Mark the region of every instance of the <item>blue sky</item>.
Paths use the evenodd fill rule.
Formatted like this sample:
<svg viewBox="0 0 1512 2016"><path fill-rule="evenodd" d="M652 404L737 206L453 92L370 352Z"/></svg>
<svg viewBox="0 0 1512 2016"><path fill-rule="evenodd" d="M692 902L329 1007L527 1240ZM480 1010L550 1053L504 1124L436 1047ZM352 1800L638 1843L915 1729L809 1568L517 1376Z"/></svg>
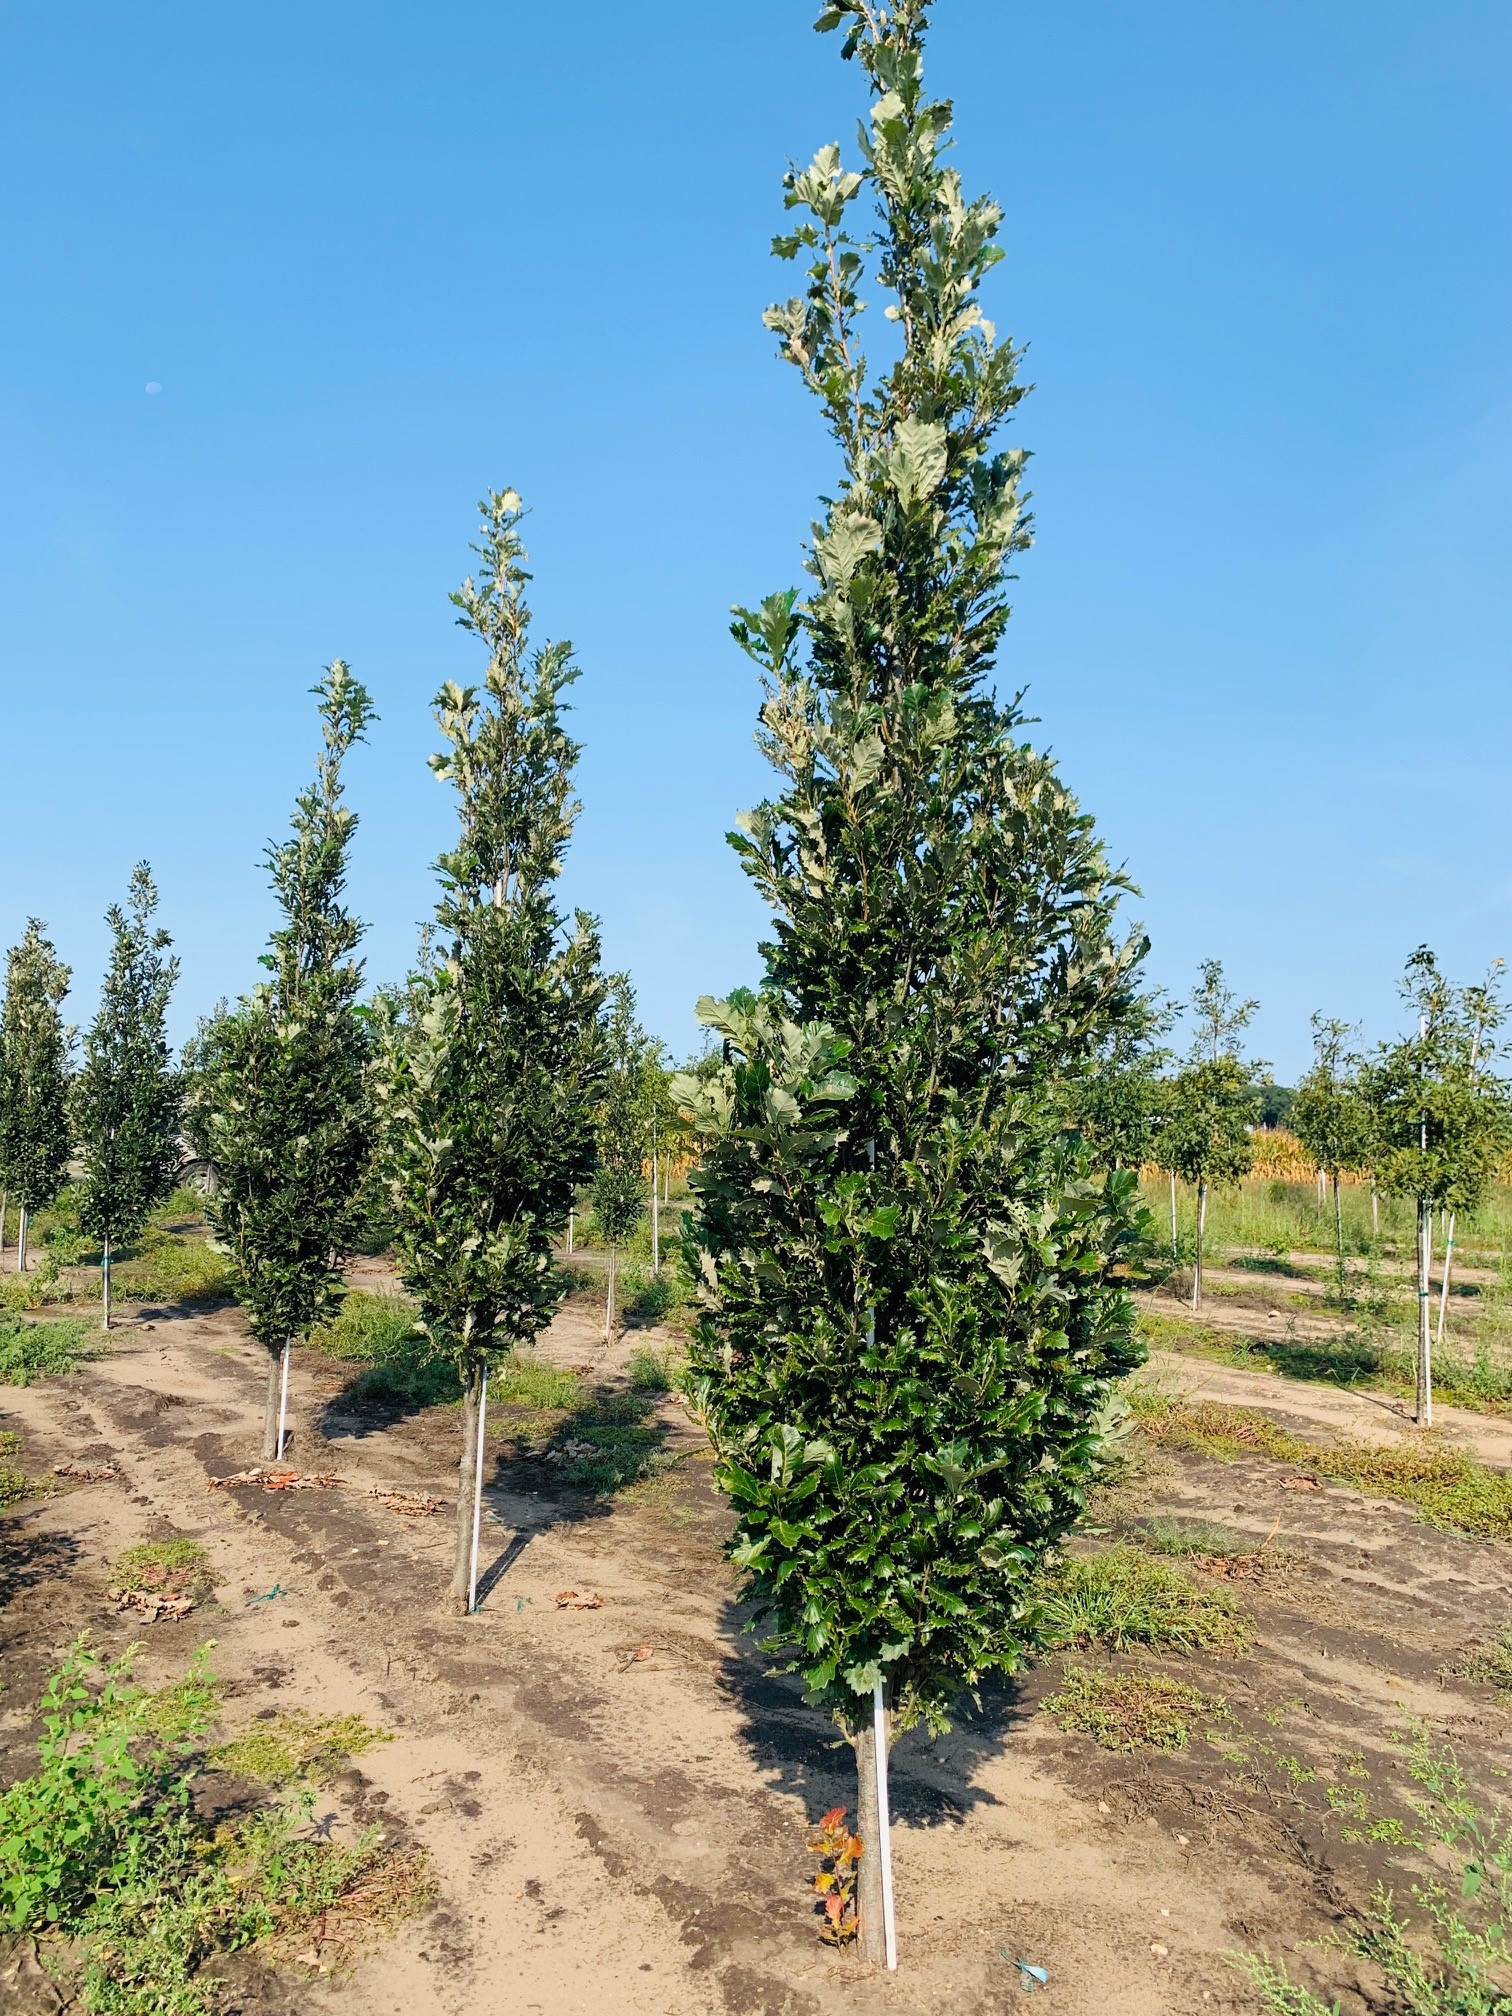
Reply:
<svg viewBox="0 0 1512 2016"><path fill-rule="evenodd" d="M538 630L577 642L583 812L567 893L602 916L607 958L632 970L647 1022L680 1051L694 1043L693 1000L753 977L762 914L720 836L765 787L752 740L755 675L727 637L727 608L799 579L797 547L832 467L819 420L758 322L788 276L767 258L784 162L853 133L861 80L810 27L815 0L551 8L266 0L258 7L9 0L0 13L0 245L8 307L0 323L0 939L42 914L77 973L74 1018L90 1014L107 940L100 914L146 855L185 963L176 1028L251 981L272 914L259 859L313 760L312 680L343 654L373 690L383 719L349 768L359 831L352 884L375 977L404 969L449 829L447 795L426 771L431 693L475 662L448 609L485 486L514 483L528 499ZM1388 1031L1403 957L1425 938L1462 979L1510 951L1512 280L1508 231L1512 17L1502 0L1228 0L939 0L929 78L957 101L962 172L1008 210L988 311L1031 350L1018 439L1031 448L1038 544L1023 560L1003 667L1141 888L1155 979L1183 991L1206 954L1261 1003L1255 1047L1293 1077L1314 1007Z"/></svg>

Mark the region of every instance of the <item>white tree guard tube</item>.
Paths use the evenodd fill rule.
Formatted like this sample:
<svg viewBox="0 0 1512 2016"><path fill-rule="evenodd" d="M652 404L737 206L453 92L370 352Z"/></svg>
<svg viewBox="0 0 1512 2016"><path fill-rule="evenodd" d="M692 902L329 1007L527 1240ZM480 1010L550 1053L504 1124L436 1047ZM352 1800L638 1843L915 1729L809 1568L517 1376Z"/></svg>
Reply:
<svg viewBox="0 0 1512 2016"><path fill-rule="evenodd" d="M286 1340L282 1354L279 1420L277 1442L277 1456L281 1461L285 1444L289 1372L291 1351L290 1342Z"/></svg>
<svg viewBox="0 0 1512 2016"><path fill-rule="evenodd" d="M877 1760L877 1851L882 1859L882 1933L887 1942L887 1966L895 1974L898 1967L898 1925L893 1913L892 1846L892 1812L887 1802L887 1710L882 1698L882 1683L879 1679L872 1693L872 1738Z"/></svg>
<svg viewBox="0 0 1512 2016"><path fill-rule="evenodd" d="M488 1379L488 1366L484 1364L478 1406L474 1499L469 1581L468 1614L474 1614L476 1607L481 1518L481 1496L486 1436L486 1418Z"/></svg>

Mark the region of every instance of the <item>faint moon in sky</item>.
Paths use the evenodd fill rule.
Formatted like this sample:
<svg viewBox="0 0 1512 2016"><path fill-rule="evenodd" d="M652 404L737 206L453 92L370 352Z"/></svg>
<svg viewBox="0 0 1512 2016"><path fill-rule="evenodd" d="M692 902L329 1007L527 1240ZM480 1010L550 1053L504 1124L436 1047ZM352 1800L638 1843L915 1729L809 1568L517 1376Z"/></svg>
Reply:
<svg viewBox="0 0 1512 2016"><path fill-rule="evenodd" d="M159 382L155 381L149 381L144 388L147 394L155 394L160 393L163 388Z"/></svg>

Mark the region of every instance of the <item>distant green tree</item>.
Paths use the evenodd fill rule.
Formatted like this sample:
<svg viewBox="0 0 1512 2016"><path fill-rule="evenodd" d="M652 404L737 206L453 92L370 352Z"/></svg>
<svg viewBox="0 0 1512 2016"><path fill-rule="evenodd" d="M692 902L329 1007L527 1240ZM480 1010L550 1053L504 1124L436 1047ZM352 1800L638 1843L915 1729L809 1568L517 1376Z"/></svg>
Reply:
<svg viewBox="0 0 1512 2016"><path fill-rule="evenodd" d="M179 1087L165 1028L167 1007L180 968L166 930L152 928L159 897L145 862L132 873L126 911L114 905L105 915L114 941L97 1014L85 1037L83 1063L72 1089L73 1127L84 1168L78 1192L80 1229L101 1244L102 1328L111 1327L112 1251L139 1236L151 1211L171 1187L178 1164Z"/></svg>
<svg viewBox="0 0 1512 2016"><path fill-rule="evenodd" d="M595 1219L610 1248L605 1317L605 1338L611 1341L615 1333L618 1248L636 1232L646 1211L645 1171L651 1132L650 1070L655 1062L655 1049L636 1019L634 990L623 973L611 979L603 1031L604 1078L597 1118L597 1164L591 1181Z"/></svg>
<svg viewBox="0 0 1512 2016"><path fill-rule="evenodd" d="M342 1260L356 1232L355 1205L372 1150L373 1122L366 1075L370 1046L366 1019L358 1004L363 969L355 954L364 928L343 904L349 846L358 818L343 802L342 764L374 715L368 692L339 659L315 687L324 741L313 784L297 797L289 839L266 850L271 882L284 918L262 962L272 977L201 1030L189 1082L190 1132L216 1167L206 1211L231 1260L234 1285L252 1332L269 1352L263 1457L280 1456L291 1344L335 1312Z"/></svg>
<svg viewBox="0 0 1512 2016"><path fill-rule="evenodd" d="M30 1218L55 1200L65 1177L71 1145L67 1106L71 1032L64 1027L60 1012L72 975L59 960L40 920L30 918L21 942L9 952L3 1017L0 1021L0 1162L6 1193L18 1206L18 1272L26 1269Z"/></svg>
<svg viewBox="0 0 1512 2016"><path fill-rule="evenodd" d="M1315 1053L1315 1063L1297 1086L1290 1110L1290 1124L1313 1163L1331 1178L1335 1220L1337 1284L1341 1301L1345 1293L1346 1281L1340 1186L1341 1172L1365 1166L1370 1152L1370 1117L1362 1097L1358 1074L1359 1058L1347 1050L1348 1039L1355 1033L1351 1025L1315 1014L1311 1022Z"/></svg>
<svg viewBox="0 0 1512 2016"><path fill-rule="evenodd" d="M1495 972L1485 985L1456 990L1444 977L1431 950L1421 946L1408 961L1401 992L1417 1020L1417 1031L1396 1043L1381 1045L1361 1067L1361 1091L1369 1115L1374 1172L1383 1191L1414 1200L1417 1206L1419 1307L1416 1414L1422 1426L1432 1424L1432 1354L1430 1314L1433 1211L1471 1211L1487 1193L1512 1134L1507 1087L1494 1068L1497 1056L1496 1030L1505 1016Z"/></svg>
<svg viewBox="0 0 1512 2016"><path fill-rule="evenodd" d="M456 789L460 829L456 846L441 857L434 956L426 953L403 998L386 996L379 1084L383 1137L401 1278L418 1300L420 1324L434 1352L455 1366L465 1394L452 1598L464 1613L475 1605L489 1371L547 1327L567 1287L552 1263L552 1244L593 1164L593 1116L600 1071L597 1017L603 998L596 925L580 911L569 929L552 901L577 812L572 779L580 749L563 726L563 691L578 675L567 641L530 650L521 500L508 489L484 500L479 574L451 596L461 624L489 654L483 688L444 683L433 704L446 749L430 759L433 772Z"/></svg>
<svg viewBox="0 0 1512 2016"><path fill-rule="evenodd" d="M1165 1104L1166 1082L1163 1074L1172 1054L1160 1041L1172 1026L1173 1012L1157 992L1138 996L1126 1016L1101 1033L1082 1076L1071 1087L1071 1111L1076 1123L1093 1147L1101 1166L1136 1171L1155 1158Z"/></svg>
<svg viewBox="0 0 1512 2016"><path fill-rule="evenodd" d="M1240 1002L1224 984L1222 963L1211 959L1201 963L1201 980L1187 1001L1196 1028L1187 1063L1168 1083L1166 1110L1160 1132L1160 1159L1177 1177L1197 1187L1198 1201L1191 1306L1200 1309L1206 1210L1210 1187L1238 1182L1253 1166L1256 1111L1255 1078L1262 1067L1242 1057L1238 1041L1259 1006L1254 1000Z"/></svg>
<svg viewBox="0 0 1512 2016"><path fill-rule="evenodd" d="M762 989L699 1005L727 1048L716 1075L677 1081L705 1151L686 1220L685 1262L705 1301L690 1347L692 1390L738 1514L733 1548L773 1642L851 1737L858 1766L859 1934L863 1958L884 1957L888 1870L882 1797L890 1732L920 1716L941 1725L956 1694L1023 1658L1035 1568L1077 1519L1100 1439L1096 1423L1113 1382L1142 1356L1116 1267L1143 1235L1133 1172L1100 1170L1066 1115L1065 1088L1127 1005L1141 944L1114 942L1121 879L1049 759L1022 741L1023 714L992 685L1013 556L1027 544L1022 454L997 437L1021 397L1017 350L984 320L977 289L1000 255L998 205L965 196L951 149L951 109L922 86L923 0L835 0L818 18L863 70L872 98L855 170L829 145L785 183L794 227L774 249L804 264L803 292L767 311L766 323L820 405L840 458L807 554L812 583L736 613L735 634L764 674L761 743L778 776L778 795L743 818L734 845L773 915ZM875 370L858 347L863 290L883 292L892 333Z"/></svg>

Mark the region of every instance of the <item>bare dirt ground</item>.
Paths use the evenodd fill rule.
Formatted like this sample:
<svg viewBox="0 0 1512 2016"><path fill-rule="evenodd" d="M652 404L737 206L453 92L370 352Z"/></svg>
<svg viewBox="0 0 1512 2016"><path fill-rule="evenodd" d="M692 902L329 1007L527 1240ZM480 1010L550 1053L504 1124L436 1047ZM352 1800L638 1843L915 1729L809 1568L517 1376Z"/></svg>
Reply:
<svg viewBox="0 0 1512 2016"><path fill-rule="evenodd" d="M702 1437L670 1397L656 1418L682 1462L655 1482L605 1502L492 1445L481 1614L446 1615L458 1418L446 1407L406 1415L353 1404L343 1368L309 1354L296 1361L292 1465L342 1480L332 1488L273 1493L207 1487L257 1461L266 1360L234 1312L159 1309L121 1326L104 1356L70 1377L0 1394L0 1425L22 1432L24 1468L113 1462L117 1474L0 1515L0 1779L31 1768L37 1695L49 1663L83 1627L109 1650L142 1638L144 1678L173 1679L209 1637L231 1730L272 1708L360 1713L395 1735L347 1770L318 1809L337 1832L374 1819L430 1850L440 1897L346 1974L241 1967L234 2006L246 2016L504 2016L806 2016L843 2008L857 2016L982 2016L1018 2004L1021 1958L1047 1968L1046 2015L1196 2016L1257 2007L1225 1955L1265 1949L1362 2016L1370 1983L1327 1941L1383 1868L1380 1849L1345 1842L1318 1792L1328 1783L1401 1774L1393 1738L1414 1715L1449 1733L1478 1772L1512 1765L1507 1718L1493 1691L1445 1676L1455 1655L1512 1616L1512 1552L1417 1525L1408 1511L1332 1487L1295 1490L1273 1463L1153 1459L1143 1509L1213 1519L1290 1549L1291 1568L1238 1592L1258 1620L1258 1645L1244 1656L1177 1661L1180 1673L1227 1702L1224 1744L1122 1756L1060 1731L1037 1704L1059 1681L1059 1660L989 1694L939 1741L911 1732L893 1757L901 1971L879 1979L817 1942L804 1834L821 1811L855 1797L848 1752L745 1635ZM182 1533L203 1543L219 1578L215 1597L188 1619L142 1628L108 1598L109 1565L125 1545ZM569 1304L545 1341L545 1355L613 1387L627 1348L604 1349L588 1302ZM1378 1410L1359 1396L1288 1385L1287 1410L1354 1432ZM1274 1410L1283 1382L1186 1363L1178 1371ZM366 1493L388 1487L439 1494L447 1511L406 1520ZM558 1609L558 1591L589 1586L602 1609Z"/></svg>

